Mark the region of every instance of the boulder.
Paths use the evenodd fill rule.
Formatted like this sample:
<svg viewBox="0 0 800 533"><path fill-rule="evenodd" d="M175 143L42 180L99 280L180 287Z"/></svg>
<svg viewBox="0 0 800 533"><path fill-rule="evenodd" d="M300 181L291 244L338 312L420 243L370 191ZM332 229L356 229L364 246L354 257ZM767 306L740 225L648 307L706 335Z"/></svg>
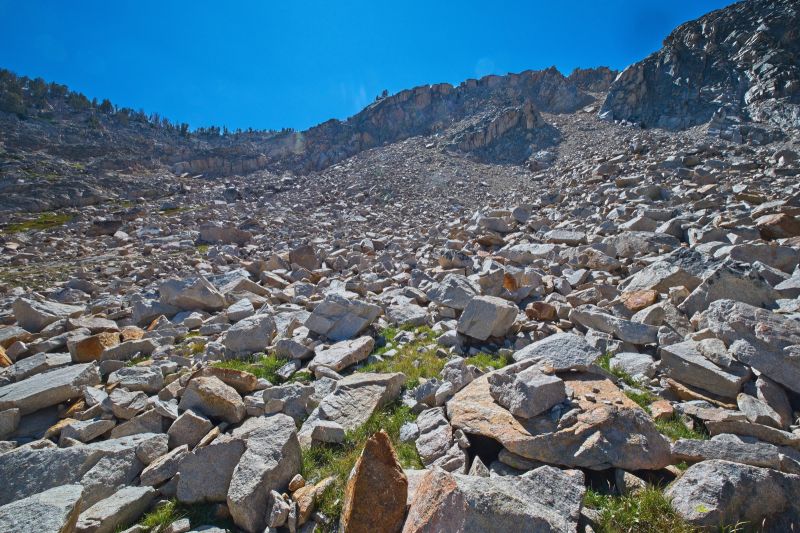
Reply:
<svg viewBox="0 0 800 533"><path fill-rule="evenodd" d="M242 319L230 328L225 335L223 342L224 346L232 352L237 353L245 352L250 353L264 351L271 342L276 332L276 327L275 322L272 316L265 314L257 314L246 318Z"/></svg>
<svg viewBox="0 0 800 533"><path fill-rule="evenodd" d="M564 471L548 466L542 466L521 475L488 477L451 474L438 470L429 470L418 482L403 529L403 533L425 533L465 531L499 531L511 533L537 531L577 531L585 488L583 474L579 471Z"/></svg>
<svg viewBox="0 0 800 533"><path fill-rule="evenodd" d="M298 433L300 444L304 447L310 446L312 442L312 434L314 426L319 420L327 420L336 422L347 431L353 430L363 425L375 411L387 405L399 396L401 389L406 379L405 375L401 373L378 374L374 373L356 373L337 381L335 390L326 396L303 424Z"/></svg>
<svg viewBox="0 0 800 533"><path fill-rule="evenodd" d="M607 313L596 306L587 303L574 309L569 314L570 321L584 327L607 333L625 342L639 345L656 343L658 339L658 328L656 327L623 319Z"/></svg>
<svg viewBox="0 0 800 533"><path fill-rule="evenodd" d="M77 533L111 533L132 523L148 509L157 492L152 487L138 487L132 486L123 488L106 498L96 503L80 514L76 529Z"/></svg>
<svg viewBox="0 0 800 533"><path fill-rule="evenodd" d="M83 395L82 388L87 385L92 386L100 383L100 377L97 367L92 363L86 363L59 368L33 376L0 388L0 411L15 408L19 409L21 415L29 414L46 407L52 406Z"/></svg>
<svg viewBox="0 0 800 533"><path fill-rule="evenodd" d="M224 296L205 278L201 276L183 280L168 280L162 283L159 287L160 299L162 304L185 310L196 310L217 311L225 308L227 304Z"/></svg>
<svg viewBox="0 0 800 533"><path fill-rule="evenodd" d="M503 406L516 417L531 418L543 413L552 407L566 400L566 391L564 381L555 375L544 374L539 368L531 367L518 372L505 372L504 369L491 373L488 379L490 386L490 393L497 403Z"/></svg>
<svg viewBox="0 0 800 533"><path fill-rule="evenodd" d="M570 333L558 333L535 342L514 353L513 358L516 362L528 361L552 367L556 372L570 370L587 371L602 354L599 350L591 346L583 337Z"/></svg>
<svg viewBox="0 0 800 533"><path fill-rule="evenodd" d="M176 496L180 502L191 504L207 502L226 502L230 485L234 470L246 448L244 439L227 435L221 435L208 445L196 449L185 457L180 465Z"/></svg>
<svg viewBox="0 0 800 533"><path fill-rule="evenodd" d="M337 294L330 294L316 306L310 316L305 320L305 325L309 330L335 341L339 341L349 339L363 332L381 314L381 308L376 305L346 298Z"/></svg>
<svg viewBox="0 0 800 533"><path fill-rule="evenodd" d="M234 522L243 529L251 533L260 533L265 529L267 516L265 511L271 507L270 491L284 492L288 487L289 481L301 470L301 453L294 421L291 417L281 414L271 416L249 419L245 425L233 432L245 440L245 450L233 472L227 495L227 504Z"/></svg>
<svg viewBox="0 0 800 533"><path fill-rule="evenodd" d="M464 310L472 299L480 294L480 288L465 276L454 274L447 274L443 280L427 292L427 298L438 305L451 308L457 310Z"/></svg>
<svg viewBox="0 0 800 533"><path fill-rule="evenodd" d="M252 237L252 234L248 231L243 230L229 224L224 224L217 222L207 222L199 226L199 240L208 243L219 243L245 245Z"/></svg>
<svg viewBox="0 0 800 533"><path fill-rule="evenodd" d="M662 365L667 375L682 383L698 387L718 396L726 398L736 398L743 385L750 377L749 369L735 360L727 367L719 366L704 356L700 349L701 344L692 340L660 347Z"/></svg>
<svg viewBox="0 0 800 533"><path fill-rule="evenodd" d="M13 302L12 308L19 327L33 333L38 333L48 325L60 319L79 315L85 310L81 307L45 300L37 300L29 298L19 298Z"/></svg>
<svg viewBox="0 0 800 533"><path fill-rule="evenodd" d="M49 489L18 500L0 507L0 531L13 532L70 533L74 531L79 515L83 487L78 484L68 484Z"/></svg>
<svg viewBox="0 0 800 533"><path fill-rule="evenodd" d="M682 518L694 526L715 528L722 524L757 524L760 530L768 532L791 531L800 520L800 476L782 473L775 470L720 460L709 460L695 464L685 471L682 476L669 487L665 494L671 501L673 507Z"/></svg>
<svg viewBox="0 0 800 533"><path fill-rule="evenodd" d="M528 420L515 418L508 410L494 402L490 392L489 375L478 378L455 395L447 404L447 414L453 427L467 434L484 436L496 441L509 451L525 458L552 464L598 470L614 467L630 470L661 468L671 463L669 443L657 430L649 416L610 381L600 376L586 373L566 373L558 375L573 392L578 412L562 413L562 417L555 421L549 415L542 415Z"/></svg>
<svg viewBox="0 0 800 533"><path fill-rule="evenodd" d="M470 300L459 319L457 327L457 332L479 340L485 340L491 337L504 337L513 324L516 318L518 309L513 303L497 297L489 296L477 296Z"/></svg>
<svg viewBox="0 0 800 533"><path fill-rule="evenodd" d="M324 350L319 351L308 365L308 369L312 371L321 366L326 367L338 372L367 358L373 350L374 344L374 338L367 336L363 336L356 339L341 341Z"/></svg>
<svg viewBox="0 0 800 533"><path fill-rule="evenodd" d="M376 531L395 533L402 529L405 518L408 482L387 433L380 431L368 439L349 476L345 491L343 509L341 516L341 528L343 532L354 533L371 533Z"/></svg>
<svg viewBox="0 0 800 533"><path fill-rule="evenodd" d="M120 343L119 333L115 332L103 332L90 336L68 340L67 345L73 362L80 363L84 363L99 360L104 351L108 348L112 348Z"/></svg>
<svg viewBox="0 0 800 533"><path fill-rule="evenodd" d="M246 410L241 397L234 388L227 385L219 379L213 377L196 377L189 382L179 404L181 410L193 409L197 410L210 417L215 418L231 423L238 423L244 418Z"/></svg>
<svg viewBox="0 0 800 533"><path fill-rule="evenodd" d="M190 409L185 411L172 423L167 432L169 439L169 447L171 449L186 445L190 448L194 448L207 433L214 427L210 420Z"/></svg>

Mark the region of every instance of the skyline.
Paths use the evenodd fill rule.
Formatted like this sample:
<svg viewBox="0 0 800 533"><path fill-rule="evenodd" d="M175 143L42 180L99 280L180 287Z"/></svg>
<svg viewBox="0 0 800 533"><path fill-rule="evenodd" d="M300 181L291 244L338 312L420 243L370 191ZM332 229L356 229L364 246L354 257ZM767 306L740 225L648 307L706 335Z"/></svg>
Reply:
<svg viewBox="0 0 800 533"><path fill-rule="evenodd" d="M444 82L456 85L466 79L554 66L567 76L573 69L606 66L619 70L657 50L666 36L679 24L731 3L727 1L638 2L615 0L599 6L584 0L556 6L539 3L503 2L504 9L487 10L475 1L460 2L457 10L440 3L432 7L412 0L399 12L386 3L365 8L366 2L347 2L331 5L320 0L286 5L246 2L219 11L208 2L176 2L162 7L153 1L119 3L110 7L96 1L85 2L81 15L70 4L48 1L21 4L0 0L0 14L7 23L0 35L1 66L22 75L64 84L92 98L109 99L119 106L159 113L174 122L188 122L192 129L212 125L246 129L307 128L333 118L346 119L373 101L384 89L391 94L416 86Z"/></svg>

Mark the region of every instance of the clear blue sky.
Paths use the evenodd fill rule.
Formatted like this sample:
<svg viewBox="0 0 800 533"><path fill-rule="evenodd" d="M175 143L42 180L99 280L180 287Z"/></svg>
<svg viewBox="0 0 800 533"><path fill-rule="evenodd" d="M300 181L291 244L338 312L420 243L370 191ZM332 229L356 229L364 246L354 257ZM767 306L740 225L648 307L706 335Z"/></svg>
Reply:
<svg viewBox="0 0 800 533"><path fill-rule="evenodd" d="M283 127L306 128L333 117L343 119L355 113L385 88L392 93L421 84L441 82L457 83L467 78L555 66L567 74L575 67L606 65L620 69L658 49L664 37L677 25L732 2L728 0L619 0L483 1L463 0L448 2L405 0L392 2L332 0L190 1L149 0L77 1L0 0L0 65L21 74L66 84L90 97L108 98L118 105L154 112L195 127L205 125L279 129Z"/></svg>

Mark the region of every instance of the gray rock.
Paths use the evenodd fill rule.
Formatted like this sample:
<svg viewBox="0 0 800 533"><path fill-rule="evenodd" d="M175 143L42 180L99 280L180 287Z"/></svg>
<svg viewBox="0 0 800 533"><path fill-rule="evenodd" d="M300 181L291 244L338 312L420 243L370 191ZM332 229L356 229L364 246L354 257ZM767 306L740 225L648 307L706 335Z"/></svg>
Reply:
<svg viewBox="0 0 800 533"><path fill-rule="evenodd" d="M441 306L447 307L458 310L464 310L472 299L480 294L480 288L465 276L454 274L447 274L443 280L427 292L427 296L429 300Z"/></svg>
<svg viewBox="0 0 800 533"><path fill-rule="evenodd" d="M262 314L258 314L239 321L227 331L223 343L228 350L235 353L246 352L250 353L264 351L271 342L276 332L276 327L274 319L270 315Z"/></svg>
<svg viewBox="0 0 800 533"><path fill-rule="evenodd" d="M197 377L191 380L187 386L180 401L179 408L183 410L191 409L197 410L210 417L219 419L231 423L238 423L243 419L246 413L244 402L236 390L215 377Z"/></svg>
<svg viewBox="0 0 800 533"><path fill-rule="evenodd" d="M156 409L149 409L112 429L110 435L113 438L117 438L142 433L162 433L164 429L164 419Z"/></svg>
<svg viewBox="0 0 800 533"><path fill-rule="evenodd" d="M368 373L358 373L345 377L337 382L335 390L326 396L303 424L298 434L298 438L302 447L311 445L313 428L317 421L328 420L336 422L347 431L353 430L361 426L377 410L387 405L399 396L401 388L405 381L405 375L401 373L380 374Z"/></svg>
<svg viewBox="0 0 800 533"><path fill-rule="evenodd" d="M215 311L223 309L227 305L224 297L205 277L199 277L182 280L168 280L162 283L159 288L161 303L181 309L188 310L200 310Z"/></svg>
<svg viewBox="0 0 800 533"><path fill-rule="evenodd" d="M339 341L349 339L363 332L381 314L381 309L376 305L349 299L337 294L330 294L316 306L310 316L305 320L305 325L311 331L325 336L334 341Z"/></svg>
<svg viewBox="0 0 800 533"><path fill-rule="evenodd" d="M718 300L729 299L760 307L773 307L780 296L774 288L761 276L753 269L737 263L725 263L705 276L701 284L677 307L688 316L692 317L696 313L707 309L710 303Z"/></svg>
<svg viewBox="0 0 800 533"><path fill-rule="evenodd" d="M501 531L511 533L537 531L576 531L584 493L583 474L578 471L564 471L548 466L543 466L519 476L497 477L484 477L449 474L440 470L431 470L418 482L409 510L403 532L408 533L443 531Z"/></svg>
<svg viewBox="0 0 800 533"><path fill-rule="evenodd" d="M167 432L169 439L169 445L170 449L176 448L186 444L190 449L195 447L200 441L213 427L212 421L190 409L185 411L172 423Z"/></svg>
<svg viewBox="0 0 800 533"><path fill-rule="evenodd" d="M673 507L683 519L693 525L701 527L717 527L721 524L733 524L742 523L757 524L765 531L790 531L800 520L800 476L782 473L775 470L719 460L708 460L696 464L687 469L680 478L667 489L666 496L671 499Z"/></svg>
<svg viewBox="0 0 800 533"><path fill-rule="evenodd" d="M130 367L124 367L111 373L108 378L108 384L116 383L120 386L132 391L141 391L148 394L158 393L164 386L164 381L163 374L159 368L151 366L134 366Z"/></svg>
<svg viewBox="0 0 800 533"><path fill-rule="evenodd" d="M698 387L719 396L727 398L734 398L741 391L743 384L751 377L748 369L742 365L735 362L729 368L722 368L705 357L699 348L699 343L692 341L686 341L668 346L662 346L660 350L662 365L668 375L679 382Z"/></svg>
<svg viewBox="0 0 800 533"><path fill-rule="evenodd" d="M731 300L718 300L709 304L709 308L694 320L698 329L708 329L728 346L730 354L740 362L755 369L793 392L800 393L800 349L800 328L796 321L765 309L761 309L748 304Z"/></svg>
<svg viewBox="0 0 800 533"><path fill-rule="evenodd" d="M491 337L504 337L513 324L516 318L518 309L513 303L497 297L489 296L477 296L470 300L459 319L457 327L457 332L479 340L485 340Z"/></svg>
<svg viewBox="0 0 800 533"><path fill-rule="evenodd" d="M141 434L133 436L96 442L87 445L64 448L21 449L0 455L0 479L6 480L4 489L0 494L0 504L6 504L58 486L78 483L84 487L82 508L86 508L114 493L118 489L130 484L139 474L146 464L140 459L148 459L142 451L150 447L166 454L166 440L152 434Z"/></svg>
<svg viewBox="0 0 800 533"><path fill-rule="evenodd" d="M16 431L19 425L20 419L20 410L16 408L12 408L4 411L0 411L0 440L5 439Z"/></svg>
<svg viewBox="0 0 800 533"><path fill-rule="evenodd" d="M754 466L774 469L793 474L800 474L800 451L790 447L778 446L751 438L744 438L728 434L719 434L708 440L679 439L672 443L671 448L673 456L676 461L688 461L693 463L713 459L719 459Z"/></svg>
<svg viewBox="0 0 800 533"><path fill-rule="evenodd" d="M266 524L266 511L269 507L270 491L285 491L291 479L301 470L301 453L296 431L294 420L286 415L277 414L272 416L258 418L256 427L245 432L235 431L245 438L246 449L233 472L227 496L227 504L234 522L240 527L249 532L262 532Z"/></svg>
<svg viewBox="0 0 800 533"><path fill-rule="evenodd" d="M283 385L269 387L263 391L262 397L265 404L266 414L272 414L277 412L281 412L291 417L298 423L302 421L308 414L311 396L315 393L313 385L304 385L300 383L288 383Z"/></svg>
<svg viewBox="0 0 800 533"><path fill-rule="evenodd" d="M584 338L570 333L559 333L535 342L514 353L513 359L518 362L529 360L535 362L552 366L556 372L570 370L587 371L602 354L600 351L588 344Z"/></svg>
<svg viewBox="0 0 800 533"><path fill-rule="evenodd" d="M86 385L97 385L100 381L100 376L96 366L91 363L87 363L63 367L30 377L12 384L0 387L0 411L15 408L20 409L20 414L25 415L50 406L83 396L82 388Z"/></svg>
<svg viewBox="0 0 800 533"><path fill-rule="evenodd" d="M418 305L409 303L410 304L401 304L390 306L386 312L389 322L400 327L417 326L421 326L426 324L428 316L426 309Z"/></svg>
<svg viewBox="0 0 800 533"><path fill-rule="evenodd" d="M78 315L85 310L81 307L45 300L38 300L30 298L19 298L13 302L13 309L14 315L20 327L30 332L37 333L49 325L60 319Z"/></svg>
<svg viewBox="0 0 800 533"><path fill-rule="evenodd" d="M114 420L92 419L93 420L79 421L72 422L61 428L60 438L62 442L66 439L73 439L85 443L93 440L114 428L115 424Z"/></svg>
<svg viewBox="0 0 800 533"><path fill-rule="evenodd" d="M124 487L110 496L96 503L81 513L75 530L80 533L111 533L121 527L125 527L133 522L144 513L156 495L156 491L150 487Z"/></svg>
<svg viewBox="0 0 800 533"><path fill-rule="evenodd" d="M502 369L489 375L490 392L495 401L507 409L515 416L523 418L532 418L548 410L555 405L566 400L566 391L564 381L556 376L542 373L539 368L531 367L518 372L506 372Z"/></svg>
<svg viewBox="0 0 800 533"><path fill-rule="evenodd" d="M325 420L320 420L314 425L311 436L314 442L331 443L342 443L345 439L345 431L343 427L336 422Z"/></svg>
<svg viewBox="0 0 800 533"><path fill-rule="evenodd" d="M623 352L615 355L611 358L610 363L611 368L620 369L634 377L652 378L656 372L656 368L655 361L651 355L633 352Z"/></svg>
<svg viewBox="0 0 800 533"><path fill-rule="evenodd" d="M658 338L658 328L656 327L630 321L606 313L596 306L587 304L579 306L571 311L569 315L570 321L579 325L613 335L622 341L639 345L656 343Z"/></svg>
<svg viewBox="0 0 800 533"><path fill-rule="evenodd" d="M188 446L184 444L176 448L152 462L144 469L140 475L140 485L156 486L172 478L179 471L181 463L189 453Z"/></svg>
<svg viewBox="0 0 800 533"><path fill-rule="evenodd" d="M416 447L422 461L426 467L434 464L434 462L444 456L453 445L453 431L447 419L443 408L434 408L423 411L418 417L416 423L419 432L419 436L416 440Z"/></svg>
<svg viewBox="0 0 800 533"><path fill-rule="evenodd" d="M191 504L205 502L226 502L230 485L234 470L246 448L244 439L227 435L221 435L208 445L196 449L184 458L179 469L179 477L177 489L177 498L180 502Z"/></svg>
<svg viewBox="0 0 800 533"><path fill-rule="evenodd" d="M333 345L329 348L318 352L308 366L309 370L313 371L320 366L324 366L339 372L346 368L367 358L370 354L374 346L374 338L367 336L363 336L356 339L341 341Z"/></svg>
<svg viewBox="0 0 800 533"><path fill-rule="evenodd" d="M7 504L0 507L0 531L17 532L64 533L73 531L79 515L83 486L76 484L70 484L52 488Z"/></svg>

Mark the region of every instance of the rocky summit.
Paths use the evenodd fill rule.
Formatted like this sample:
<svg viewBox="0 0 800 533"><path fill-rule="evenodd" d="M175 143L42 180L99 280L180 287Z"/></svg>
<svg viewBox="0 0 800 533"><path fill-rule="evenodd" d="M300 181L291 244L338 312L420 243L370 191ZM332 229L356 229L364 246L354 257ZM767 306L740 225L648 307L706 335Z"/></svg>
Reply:
<svg viewBox="0 0 800 533"><path fill-rule="evenodd" d="M600 67L564 75L554 68L418 87L382 96L346 121L332 120L305 131L196 131L74 93L62 85L0 73L0 530L11 532L413 532L567 532L751 530L781 532L800 529L800 7L794 0L745 0L677 27L659 51L620 72Z"/></svg>

